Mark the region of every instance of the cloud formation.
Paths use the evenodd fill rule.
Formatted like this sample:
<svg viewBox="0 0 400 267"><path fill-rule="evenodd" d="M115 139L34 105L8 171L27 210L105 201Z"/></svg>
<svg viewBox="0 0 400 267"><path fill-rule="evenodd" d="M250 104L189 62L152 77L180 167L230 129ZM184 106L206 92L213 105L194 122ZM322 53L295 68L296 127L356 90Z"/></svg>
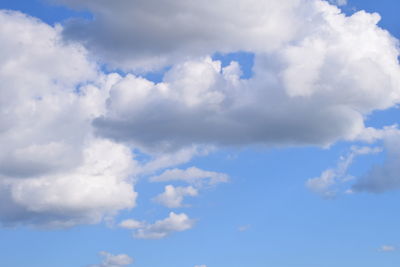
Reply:
<svg viewBox="0 0 400 267"><path fill-rule="evenodd" d="M398 54L397 41L390 34L377 26L380 16L360 11L347 18L336 7L320 1L313 1L313 15L297 19L301 21L312 21L296 39L271 51L255 52L254 76L248 80L240 79L240 66L234 62L223 68L220 62L206 56L175 64L166 74L162 82L157 84L133 75L126 75L111 88L107 112L94 120L97 135L132 144L148 150L173 150L192 145L240 146L251 145L283 146L314 145L327 146L339 140L355 140L365 131L364 118L373 111L391 107L400 101L400 70L397 59Z"/></svg>
<svg viewBox="0 0 400 267"><path fill-rule="evenodd" d="M247 51L272 50L293 38L299 27L305 23L301 18L313 12L313 2L309 1L289 0L276 1L272 0L222 0L214 1L178 0L174 1L142 0L114 2L91 0L56 0L73 8L87 9L95 15L93 20L76 19L68 21L63 32L65 39L82 42L95 55L111 65L129 69L149 69L166 65L189 58L211 54L217 51L224 52L243 50Z"/></svg>
<svg viewBox="0 0 400 267"><path fill-rule="evenodd" d="M380 247L379 251L384 252L393 252L397 250L397 248L391 245L384 245Z"/></svg>
<svg viewBox="0 0 400 267"><path fill-rule="evenodd" d="M67 227L83 223L98 223L106 216L111 216L120 210L134 207L136 194L133 188L134 181L130 177L135 167L129 148L121 144L93 136L90 121L101 114L108 91L106 87L112 76L107 77L98 73L96 64L88 60L86 50L78 44L64 44L61 39L59 26L53 27L18 12L0 11L0 48L1 52L0 63L0 78L3 82L0 86L0 145L2 149L0 156L0 222L5 225L25 224L52 227Z"/></svg>
<svg viewBox="0 0 400 267"><path fill-rule="evenodd" d="M396 190L400 189L400 131L395 128L387 128L384 134L383 138L386 154L386 158L384 163L380 165L376 165L372 167L370 171L366 174L360 177L354 185L353 184L352 190L355 192L359 192L382 193L388 191Z"/></svg>
<svg viewBox="0 0 400 267"><path fill-rule="evenodd" d="M323 171L320 177L309 179L306 184L309 189L325 198L331 198L335 197L340 190L340 186L350 181L354 178L348 174L348 170L357 156L363 155L374 154L382 152L382 148L378 147L357 147L353 146L349 154L345 156L340 158L336 168Z"/></svg>
<svg viewBox="0 0 400 267"><path fill-rule="evenodd" d="M191 186L185 187L175 187L172 185L169 185L165 186L165 191L153 199L156 202L160 204L169 208L179 208L184 206L183 202L184 198L184 197L189 196L194 197L198 195L198 190Z"/></svg>
<svg viewBox="0 0 400 267"><path fill-rule="evenodd" d="M227 174L215 172L207 171L200 169L196 167L190 167L184 170L180 169L168 169L159 175L150 177L149 180L152 182L164 182L179 181L187 183L199 188L199 187L216 185L216 184L228 182L230 177Z"/></svg>
<svg viewBox="0 0 400 267"><path fill-rule="evenodd" d="M104 258L102 264L90 265L87 267L120 267L129 265L133 263L134 261L132 258L125 254L122 254L114 255L108 252L104 251L103 251L98 254Z"/></svg>
<svg viewBox="0 0 400 267"><path fill-rule="evenodd" d="M135 229L134 238L141 239L161 239L166 237L170 235L175 232L180 232L188 230L192 228L195 224L195 220L191 219L184 213L177 214L173 212L170 212L168 217L162 220L157 220L154 224L142 223L138 223L134 220L127 220L120 223L120 227L128 229Z"/></svg>
<svg viewBox="0 0 400 267"><path fill-rule="evenodd" d="M348 141L373 139L374 129L364 127L365 118L375 110L383 110L397 105L400 100L400 77L398 41L378 26L379 15L361 11L347 17L335 6L319 0L304 0L262 1L258 0L176 1L137 0L112 2L104 0L59 1L75 8L86 8L95 15L91 21L72 20L53 27L18 12L0 11L0 132L0 220L3 225L26 224L40 226L65 227L83 223L96 223L107 217L135 206L136 193L134 189L136 177L162 172L150 181L187 181L193 189L172 187L158 199L169 207L180 206L184 195L194 195L200 187L228 181L227 175L195 168L164 170L188 161L195 155L204 155L212 148L224 146L294 146L309 145L328 146L340 140ZM353 191L381 192L399 188L398 136L386 136L384 142L389 154L387 162L355 182ZM184 214L171 213L169 217L154 224L139 225L135 235L139 238L162 238L172 232L191 228L194 222ZM232 62L226 66L211 57L214 53L246 51L254 55L253 77L242 79L240 63ZM129 71L169 67L160 83L154 83L134 73L120 74L102 72L102 63L109 67L119 67ZM338 174L326 173L324 178L314 180L311 187L326 190ZM136 153L151 157L150 161L135 159Z"/></svg>

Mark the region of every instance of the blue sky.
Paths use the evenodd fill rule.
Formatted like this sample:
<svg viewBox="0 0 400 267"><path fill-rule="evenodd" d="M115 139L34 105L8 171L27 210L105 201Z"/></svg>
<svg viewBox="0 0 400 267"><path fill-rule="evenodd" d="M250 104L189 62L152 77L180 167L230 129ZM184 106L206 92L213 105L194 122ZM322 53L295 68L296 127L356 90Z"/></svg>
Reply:
<svg viewBox="0 0 400 267"><path fill-rule="evenodd" d="M230 1L219 0L212 4L180 1L172 4L156 0L119 1L113 5L106 1L48 1L0 0L0 80L0 145L3 149L0 156L0 267L119 267L126 266L149 267L355 267L398 266L400 259L400 217L397 211L400 185L400 132L398 128L400 89L399 47L396 39L400 38L399 3L394 0L355 0L326 2L317 0L281 1L236 0L238 8L233 10ZM381 19L379 24L372 13L379 12Z"/></svg>

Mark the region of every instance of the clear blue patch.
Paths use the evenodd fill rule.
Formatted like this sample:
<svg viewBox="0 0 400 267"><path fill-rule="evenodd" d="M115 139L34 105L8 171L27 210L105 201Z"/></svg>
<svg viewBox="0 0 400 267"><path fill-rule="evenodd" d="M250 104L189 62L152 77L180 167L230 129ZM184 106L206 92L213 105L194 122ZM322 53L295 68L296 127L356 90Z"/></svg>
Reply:
<svg viewBox="0 0 400 267"><path fill-rule="evenodd" d="M221 61L222 65L222 67L225 67L229 65L232 61L235 61L239 63L241 67L241 69L243 73L241 77L243 79L248 79L252 77L253 75L254 58L254 54L249 52L245 52L241 51L242 52L229 53L225 54L221 53L215 53L212 58L215 60Z"/></svg>
<svg viewBox="0 0 400 267"><path fill-rule="evenodd" d="M400 121L399 122L400 114L400 109L399 107L395 107L390 109L381 111L376 111L372 113L372 114L368 116L365 123L367 127L381 128L385 126L389 126L394 124L398 124Z"/></svg>
<svg viewBox="0 0 400 267"><path fill-rule="evenodd" d="M142 77L146 78L146 79L151 81L155 83L159 83L163 81L165 73L169 71L171 68L171 66L169 66L157 71L149 72L143 75Z"/></svg>

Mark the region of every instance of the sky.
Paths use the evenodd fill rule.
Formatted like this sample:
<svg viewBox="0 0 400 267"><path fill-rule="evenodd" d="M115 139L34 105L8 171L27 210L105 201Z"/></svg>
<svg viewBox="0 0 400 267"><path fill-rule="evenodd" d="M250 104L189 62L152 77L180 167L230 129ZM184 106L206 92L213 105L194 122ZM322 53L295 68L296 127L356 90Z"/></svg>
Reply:
<svg viewBox="0 0 400 267"><path fill-rule="evenodd" d="M398 204L400 187L400 139L399 118L400 89L399 40L400 36L399 3L394 0L207 0L203 1L187 0L0 0L0 266L15 267L325 267L395 267L400 263L400 240Z"/></svg>

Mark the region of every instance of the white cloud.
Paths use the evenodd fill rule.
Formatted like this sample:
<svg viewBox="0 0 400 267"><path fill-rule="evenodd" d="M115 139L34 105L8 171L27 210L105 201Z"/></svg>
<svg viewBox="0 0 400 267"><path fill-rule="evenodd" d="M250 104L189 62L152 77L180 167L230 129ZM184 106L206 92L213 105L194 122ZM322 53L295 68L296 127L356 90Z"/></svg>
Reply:
<svg viewBox="0 0 400 267"><path fill-rule="evenodd" d="M161 239L166 237L175 232L180 232L188 230L192 228L195 224L195 220L191 219L184 213L179 214L173 213L175 212L170 212L168 217L162 220L157 221L153 224L147 224L145 223L139 227L135 227L136 231L134 233L134 237L140 239ZM131 229L129 223L122 222L119 226Z"/></svg>
<svg viewBox="0 0 400 267"><path fill-rule="evenodd" d="M138 229L144 227L146 225L145 222L135 220L131 219L129 219L122 221L119 225L119 227L127 229Z"/></svg>
<svg viewBox="0 0 400 267"><path fill-rule="evenodd" d="M108 252L103 251L99 253L104 258L102 263L101 264L91 265L87 267L120 267L129 265L133 263L134 261L132 258L125 254L122 254L114 255Z"/></svg>
<svg viewBox="0 0 400 267"><path fill-rule="evenodd" d="M110 82L115 79L115 75L106 76L98 73L97 66L88 60L85 49L77 44L64 44L60 36L61 26L53 27L18 12L0 11L0 52L0 78L2 82L0 86L0 183L0 222L5 225L25 224L44 227L67 227L82 223L98 223L106 216L113 216L120 210L134 207L136 194L133 188L134 181L130 176L134 171L136 164L128 147L104 139L93 137L90 123L93 118L100 115L104 110Z"/></svg>
<svg viewBox="0 0 400 267"><path fill-rule="evenodd" d="M241 7L227 13L225 8L233 6L231 0L217 0L212 3L186 0L157 2L145 0L117 2L86 0L64 1L75 7L86 7L94 13L95 20L87 22L77 20L68 22L65 29L59 25L52 27L40 21L16 12L0 11L0 144L0 217L2 224L14 225L20 223L58 227L97 222L135 204L134 177L140 174L151 174L189 161L193 156L206 154L211 147L256 145L277 146L319 145L327 146L339 140L374 139L380 134L364 125L364 120L371 112L395 106L400 100L400 75L397 41L387 32L378 27L379 15L359 12L347 17L336 7L319 0L285 0L281 1L235 0L233 5ZM400 188L398 163L397 138L384 137L390 158L383 166L375 168L355 184L353 190L377 192ZM176 169L168 170L150 180L189 182L194 188L228 181L226 174L204 171L193 167L185 170ZM102 58L106 63L131 69L143 69L172 64L161 83L157 84L135 75L104 74L91 58ZM208 56L216 52L235 52L241 50L255 54L254 76L246 80L240 79L240 67L235 61L225 68ZM156 238L168 235L168 224L192 227L192 221L184 214L171 213L169 218L138 229L135 236ZM344 172L334 170L315 181L312 187L324 190ZM152 158L149 162L133 160L136 149ZM181 205L180 194L174 194L174 205Z"/></svg>
<svg viewBox="0 0 400 267"><path fill-rule="evenodd" d="M386 152L386 159L384 163L380 165L373 166L369 172L359 178L353 186L352 189L355 192L363 192L382 193L387 191L396 190L400 189L400 130L393 128L386 128L386 132L385 130L384 133L383 139Z"/></svg>
<svg viewBox="0 0 400 267"><path fill-rule="evenodd" d="M207 267L207 265L195 265L197 266L193 266L196 267Z"/></svg>
<svg viewBox="0 0 400 267"><path fill-rule="evenodd" d="M197 187L201 187L204 185L209 185L209 186L227 182L229 180L229 176L227 174L202 170L195 167L191 167L185 170L179 169L169 169L157 176L153 176L148 179L152 182L161 182L180 181L188 183L196 186Z"/></svg>
<svg viewBox="0 0 400 267"><path fill-rule="evenodd" d="M174 151L168 151L170 150L164 151L150 151L151 160L144 162L141 171L144 174L151 174L159 170L175 166L189 162L193 157L200 156L205 156L209 154L214 148L201 146L202 147L194 146L190 146Z"/></svg>
<svg viewBox="0 0 400 267"><path fill-rule="evenodd" d="M348 18L335 7L322 2L315 1L315 14L309 18L313 23L303 30L303 34L290 44L281 46L273 52L256 52L255 57L254 76L248 80L242 80L237 76L227 73L220 63L209 58L195 59L174 65L166 74L162 83L155 84L130 74L112 86L109 100L109 108L104 116L98 117L94 122L98 135L133 144L147 149L174 150L193 145L237 146L254 145L290 146L295 145L316 145L327 146L339 140L354 140L367 130L364 125L364 118L374 110L392 107L400 101L400 70L397 59L398 54L397 41L387 32L378 27L379 15L358 12ZM232 68L234 64L226 68Z"/></svg>
<svg viewBox="0 0 400 267"><path fill-rule="evenodd" d="M346 157L341 157L337 166L335 169L328 169L323 172L320 177L309 179L306 184L309 189L314 192L326 198L331 198L336 196L339 185L353 179L354 178L350 176L346 173L356 157L360 155L365 155L378 153L382 152L382 148L376 147L352 147L350 152Z"/></svg>
<svg viewBox="0 0 400 267"><path fill-rule="evenodd" d="M288 0L236 0L196 1L178 0L172 1L142 0L113 3L106 1L84 0L57 0L72 7L89 9L94 15L95 20L73 20L67 23L64 35L67 40L76 40L82 42L97 56L111 64L129 69L147 69L175 62L190 57L214 53L216 51L237 51L242 50L251 51L258 50L269 51L292 39L300 26L304 24L302 17L312 14L314 9L312 1Z"/></svg>
<svg viewBox="0 0 400 267"><path fill-rule="evenodd" d="M153 199L160 204L169 208L179 208L184 206L182 202L185 196L191 196L193 197L198 195L198 190L191 186L185 187L175 187L172 185L169 185L165 186L165 191Z"/></svg>
<svg viewBox="0 0 400 267"><path fill-rule="evenodd" d="M94 140L83 152L83 163L76 168L65 172L60 172L48 175L35 176L28 179L2 178L0 182L1 202L3 203L0 207L0 217L4 224L14 224L23 222L28 224L52 227L67 227L83 223L97 223L106 216L111 216L120 210L134 207L136 194L133 190L133 182L128 178L133 166L129 149L106 140Z"/></svg>

